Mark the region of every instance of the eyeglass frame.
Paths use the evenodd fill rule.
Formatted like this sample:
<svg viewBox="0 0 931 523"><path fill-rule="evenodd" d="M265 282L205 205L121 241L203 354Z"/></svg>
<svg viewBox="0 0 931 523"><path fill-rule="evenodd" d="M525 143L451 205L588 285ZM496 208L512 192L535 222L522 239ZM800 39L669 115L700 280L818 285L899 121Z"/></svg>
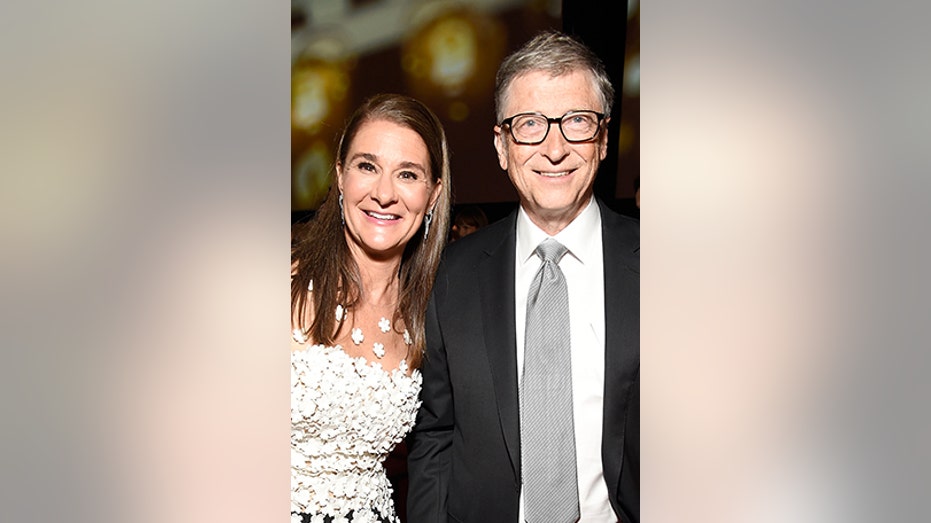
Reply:
<svg viewBox="0 0 931 523"><path fill-rule="evenodd" d="M556 124L560 132L565 140L570 143L583 143L588 142L596 138L601 131L601 125L606 119L607 115L596 111L588 110L573 110L565 113L559 117L549 117L539 112L528 112L516 114L504 119L498 124L502 129L507 126L509 134L515 143L523 145L538 145L544 142L548 136L551 126ZM579 140L572 140L567 137L562 127L562 122L567 116L579 113L590 113L596 115L597 118L596 129L591 137ZM539 116L547 121L547 127L545 132L540 140L535 142L529 142L518 139L514 134L512 123L514 119L522 116Z"/></svg>

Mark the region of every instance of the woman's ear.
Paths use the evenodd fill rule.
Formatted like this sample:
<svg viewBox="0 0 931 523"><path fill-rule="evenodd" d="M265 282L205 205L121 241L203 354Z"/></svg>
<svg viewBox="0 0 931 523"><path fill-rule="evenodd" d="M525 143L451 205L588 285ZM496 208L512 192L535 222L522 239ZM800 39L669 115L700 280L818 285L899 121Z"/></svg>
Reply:
<svg viewBox="0 0 931 523"><path fill-rule="evenodd" d="M442 193L442 179L438 179L434 185L429 201L427 208L431 210L435 209L436 203Z"/></svg>

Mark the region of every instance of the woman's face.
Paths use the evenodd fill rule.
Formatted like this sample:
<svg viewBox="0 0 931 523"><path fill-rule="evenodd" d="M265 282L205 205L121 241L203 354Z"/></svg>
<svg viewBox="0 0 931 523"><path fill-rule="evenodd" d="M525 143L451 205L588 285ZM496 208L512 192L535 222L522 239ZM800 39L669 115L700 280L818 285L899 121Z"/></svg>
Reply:
<svg viewBox="0 0 931 523"><path fill-rule="evenodd" d="M421 136L411 129L386 120L373 120L362 124L349 146L344 164L337 164L337 182L343 197L343 211L349 245L359 248L369 257L380 259L400 257L407 243L419 229L426 212L431 209L440 193L440 183L434 183L427 148Z"/></svg>

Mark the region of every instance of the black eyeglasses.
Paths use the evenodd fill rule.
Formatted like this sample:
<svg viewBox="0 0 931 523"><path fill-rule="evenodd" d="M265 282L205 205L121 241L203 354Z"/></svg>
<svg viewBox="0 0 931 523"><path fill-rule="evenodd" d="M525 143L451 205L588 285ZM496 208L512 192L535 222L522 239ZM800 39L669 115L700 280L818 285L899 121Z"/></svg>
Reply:
<svg viewBox="0 0 931 523"><path fill-rule="evenodd" d="M606 115L593 111L571 111L558 118L551 118L539 113L521 113L505 119L499 124L502 128L507 126L514 141L519 144L535 145L543 142L548 135L550 124L557 124L564 138L571 143L584 142L593 139L599 132L601 123Z"/></svg>

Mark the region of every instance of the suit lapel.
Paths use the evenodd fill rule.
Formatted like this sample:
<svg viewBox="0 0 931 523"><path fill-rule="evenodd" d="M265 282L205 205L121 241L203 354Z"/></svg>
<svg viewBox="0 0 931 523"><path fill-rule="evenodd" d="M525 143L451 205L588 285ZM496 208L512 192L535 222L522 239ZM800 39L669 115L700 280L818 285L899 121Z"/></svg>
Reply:
<svg viewBox="0 0 931 523"><path fill-rule="evenodd" d="M499 242L484 252L486 257L480 262L478 269L478 283L481 299L485 346L494 384L500 423L515 478L519 478L519 423L517 377L514 281L515 273L516 212L510 215Z"/></svg>
<svg viewBox="0 0 931 523"><path fill-rule="evenodd" d="M639 237L629 237L629 228L618 226L619 216L599 202L601 206L605 277L605 391L602 457L608 483L618 486L623 456L625 415L633 378L639 368ZM519 482L519 412L517 380L514 279L515 273L516 211L507 218L498 241L485 250L483 259L478 263L476 284L481 298L481 312L485 349L493 379L500 423L515 478Z"/></svg>

